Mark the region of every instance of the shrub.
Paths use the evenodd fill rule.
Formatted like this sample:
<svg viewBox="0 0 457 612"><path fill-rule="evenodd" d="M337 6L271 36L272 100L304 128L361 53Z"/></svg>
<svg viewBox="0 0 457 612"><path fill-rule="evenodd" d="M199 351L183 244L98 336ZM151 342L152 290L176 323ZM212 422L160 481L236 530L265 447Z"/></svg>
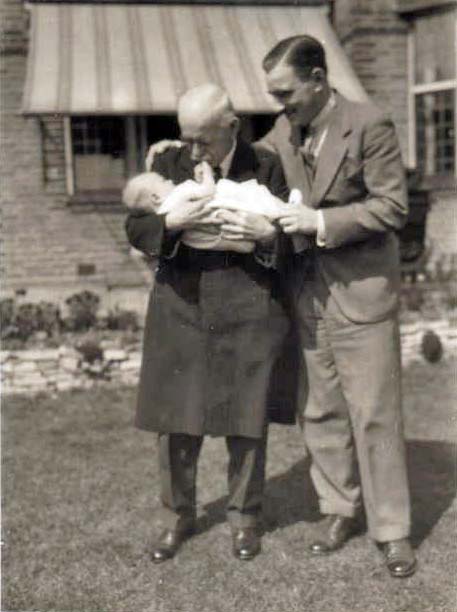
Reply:
<svg viewBox="0 0 457 612"><path fill-rule="evenodd" d="M58 307L48 302L15 304L14 299L2 300L1 306L2 330L1 335L2 339L16 339L25 341L36 332L45 332L47 336L55 335L61 330L61 324L60 311Z"/></svg>
<svg viewBox="0 0 457 612"><path fill-rule="evenodd" d="M15 308L15 303L12 298L8 298L0 301L0 321L3 329L9 327L14 324Z"/></svg>
<svg viewBox="0 0 457 612"><path fill-rule="evenodd" d="M137 331L139 328L138 318L137 313L133 311L116 308L109 312L107 318L107 328L111 330L133 331Z"/></svg>
<svg viewBox="0 0 457 612"><path fill-rule="evenodd" d="M421 288L416 285L411 285L404 288L402 294L404 306L408 311L412 311L416 312L420 311L424 303L424 296L422 288Z"/></svg>
<svg viewBox="0 0 457 612"><path fill-rule="evenodd" d="M59 307L49 302L40 302L38 305L39 309L37 315L38 319L37 324L37 330L46 332L49 337L57 334L61 331L62 325L61 313Z"/></svg>
<svg viewBox="0 0 457 612"><path fill-rule="evenodd" d="M431 330L427 330L422 339L421 345L421 349L422 353L427 361L431 363L435 363L439 361L442 357L443 353L443 348L442 343L439 336Z"/></svg>
<svg viewBox="0 0 457 612"><path fill-rule="evenodd" d="M75 294L69 297L66 301L69 311L69 315L67 322L69 329L73 331L83 331L95 326L97 319L97 312L99 307L100 299L96 294L86 290L80 293Z"/></svg>
<svg viewBox="0 0 457 612"><path fill-rule="evenodd" d="M87 340L77 345L76 344L76 348L81 354L83 361L92 364L98 361L102 361L104 356L103 350L97 341L91 340Z"/></svg>
<svg viewBox="0 0 457 612"><path fill-rule="evenodd" d="M39 330L40 308L38 304L30 303L25 303L18 306L14 322L14 327L17 329L16 334L20 339L25 340L31 336L34 332Z"/></svg>

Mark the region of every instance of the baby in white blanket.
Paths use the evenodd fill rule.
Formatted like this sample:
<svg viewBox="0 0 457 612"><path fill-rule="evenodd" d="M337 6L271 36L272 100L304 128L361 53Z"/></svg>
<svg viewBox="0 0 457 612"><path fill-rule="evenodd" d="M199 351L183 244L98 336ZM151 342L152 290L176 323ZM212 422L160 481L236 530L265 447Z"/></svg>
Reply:
<svg viewBox="0 0 457 612"><path fill-rule="evenodd" d="M223 179L215 183L211 168L205 161L195 168L195 180L188 180L176 186L170 181L153 172L144 173L130 180L124 191L123 201L130 208L140 207L153 210L159 214L166 214L190 200L207 199L205 206L215 222L203 228L185 230L181 239L183 243L194 248L216 250L227 250L247 253L253 251L255 247L254 241L244 240L230 240L222 236L219 229L220 219L220 211L225 210L256 213L265 216L272 221L279 217L283 203L269 192L267 187L261 185L254 179L241 183Z"/></svg>

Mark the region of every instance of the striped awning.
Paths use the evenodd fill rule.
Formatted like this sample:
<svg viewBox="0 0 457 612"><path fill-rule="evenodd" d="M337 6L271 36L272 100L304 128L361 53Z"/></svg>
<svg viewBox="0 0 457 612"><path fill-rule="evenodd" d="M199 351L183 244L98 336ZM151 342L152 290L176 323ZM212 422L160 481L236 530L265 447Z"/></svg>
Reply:
<svg viewBox="0 0 457 612"><path fill-rule="evenodd" d="M366 95L339 43L329 23L325 8L288 6L143 5L69 4L60 3L31 5L31 40L22 112L29 114L153 114L175 112L178 96L188 88L209 81L219 83L228 91L238 112L267 112L275 109L273 101L266 93L261 61L265 54L278 40L292 35L306 33L318 38L326 49L331 83L344 95L353 100L365 99Z"/></svg>

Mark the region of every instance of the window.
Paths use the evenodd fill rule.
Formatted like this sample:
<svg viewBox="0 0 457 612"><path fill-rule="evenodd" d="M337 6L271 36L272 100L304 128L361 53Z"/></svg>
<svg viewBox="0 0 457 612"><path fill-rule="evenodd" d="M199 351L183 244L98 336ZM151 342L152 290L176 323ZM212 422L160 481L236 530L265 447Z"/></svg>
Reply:
<svg viewBox="0 0 457 612"><path fill-rule="evenodd" d="M71 132L73 152L74 176L75 191L93 191L121 189L125 182L126 172L126 131L124 118L118 117L73 117L71 121Z"/></svg>
<svg viewBox="0 0 457 612"><path fill-rule="evenodd" d="M450 177L456 174L456 140L455 136L456 118L456 10L443 9L416 15L412 23L410 46L410 166L417 168L425 177Z"/></svg>
<svg viewBox="0 0 457 612"><path fill-rule="evenodd" d="M144 162L149 144L165 138L177 138L179 134L176 118L172 115L151 117L87 116L67 118L66 140L67 172L71 174L67 179L69 193L115 192L119 194L125 184L127 178L144 170Z"/></svg>
<svg viewBox="0 0 457 612"><path fill-rule="evenodd" d="M417 167L422 174L427 176L453 174L455 163L455 146L454 123L455 93L452 89L428 93L416 94L416 137Z"/></svg>
<svg viewBox="0 0 457 612"><path fill-rule="evenodd" d="M128 177L132 176L145 170L145 160L149 145L163 139L179 139L179 128L176 115L171 115L126 117L112 116L81 116L66 118L66 137L67 181L69 195L102 192L115 192L117 199ZM263 136L272 126L275 119L275 115L242 115L241 119L240 130L243 137L249 141L256 140Z"/></svg>

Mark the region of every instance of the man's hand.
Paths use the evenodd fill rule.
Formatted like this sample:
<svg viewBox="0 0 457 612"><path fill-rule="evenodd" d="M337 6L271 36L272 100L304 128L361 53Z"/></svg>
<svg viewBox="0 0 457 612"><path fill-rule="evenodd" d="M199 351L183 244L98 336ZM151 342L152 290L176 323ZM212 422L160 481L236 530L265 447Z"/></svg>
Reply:
<svg viewBox="0 0 457 612"><path fill-rule="evenodd" d="M181 141L177 140L162 140L156 143L155 143L149 147L147 155L145 159L145 168L148 173L151 169L155 156L164 152L170 148L180 148L184 145Z"/></svg>
<svg viewBox="0 0 457 612"><path fill-rule="evenodd" d="M276 229L272 223L263 215L241 211L236 212L229 210L219 209L216 217L222 221L221 234L223 238L231 240L251 240L265 244L271 243L276 235Z"/></svg>
<svg viewBox="0 0 457 612"><path fill-rule="evenodd" d="M283 211L279 219L279 223L285 233L288 234L302 233L308 235L312 235L316 234L318 227L318 214L317 210L311 208L300 204L291 204L287 206L284 206Z"/></svg>
<svg viewBox="0 0 457 612"><path fill-rule="evenodd" d="M166 214L165 219L165 225L167 229L173 232L179 231L200 226L220 224L219 220L215 218L214 212L204 207L210 198L201 198L194 200L188 200L182 203L182 205L176 207Z"/></svg>

